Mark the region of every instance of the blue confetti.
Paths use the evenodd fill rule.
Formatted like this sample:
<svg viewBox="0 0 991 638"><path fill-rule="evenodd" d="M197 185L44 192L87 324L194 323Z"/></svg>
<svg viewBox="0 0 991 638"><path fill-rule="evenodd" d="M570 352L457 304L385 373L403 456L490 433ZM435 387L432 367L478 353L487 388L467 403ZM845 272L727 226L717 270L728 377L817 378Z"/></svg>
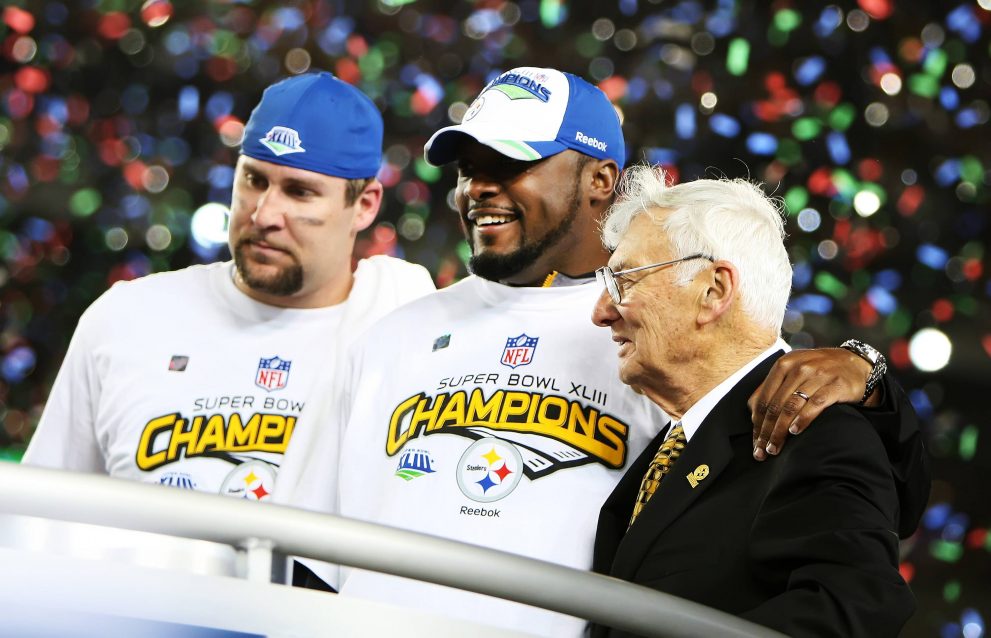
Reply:
<svg viewBox="0 0 991 638"><path fill-rule="evenodd" d="M675 115L675 130L678 137L682 139L691 139L696 134L696 119L695 110L691 104L682 104L677 107Z"/></svg>
<svg viewBox="0 0 991 638"><path fill-rule="evenodd" d="M737 136L740 133L741 127L740 123L734 118L725 114L717 113L711 116L709 123L711 130L720 136L729 138Z"/></svg>
<svg viewBox="0 0 991 638"><path fill-rule="evenodd" d="M776 137L768 133L760 132L756 132L750 134L747 138L747 147L750 152L756 155L767 156L773 155L778 150L778 142Z"/></svg>
<svg viewBox="0 0 991 638"><path fill-rule="evenodd" d="M916 255L918 261L931 268L936 270L941 269L945 266L949 258L947 252L943 249L932 244L922 244L917 248Z"/></svg>
<svg viewBox="0 0 991 638"><path fill-rule="evenodd" d="M889 315L897 309L898 305L897 299L889 292L883 288L875 286L868 289L866 296L871 305L882 315Z"/></svg>
<svg viewBox="0 0 991 638"><path fill-rule="evenodd" d="M828 314L832 310L833 304L833 300L828 296L817 294L805 294L792 299L788 307L801 312L822 315Z"/></svg>

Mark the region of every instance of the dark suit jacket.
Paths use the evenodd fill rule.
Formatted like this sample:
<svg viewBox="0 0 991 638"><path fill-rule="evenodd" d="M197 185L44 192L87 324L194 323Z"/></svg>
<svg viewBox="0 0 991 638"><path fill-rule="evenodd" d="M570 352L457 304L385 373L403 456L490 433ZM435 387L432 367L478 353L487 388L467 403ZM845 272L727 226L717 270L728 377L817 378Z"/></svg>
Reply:
<svg viewBox="0 0 991 638"><path fill-rule="evenodd" d="M811 428L789 441L779 456L759 464L752 458L752 426L746 401L780 353L761 363L722 399L709 414L628 533L626 529L640 481L665 433L661 433L634 463L601 509L596 539L593 569L725 611L793 636L895 636L916 607L913 595L898 573L898 499L891 467L877 432L858 411L841 405L828 408ZM709 474L693 488L686 477L704 463ZM624 635L601 627L593 627L593 635Z"/></svg>

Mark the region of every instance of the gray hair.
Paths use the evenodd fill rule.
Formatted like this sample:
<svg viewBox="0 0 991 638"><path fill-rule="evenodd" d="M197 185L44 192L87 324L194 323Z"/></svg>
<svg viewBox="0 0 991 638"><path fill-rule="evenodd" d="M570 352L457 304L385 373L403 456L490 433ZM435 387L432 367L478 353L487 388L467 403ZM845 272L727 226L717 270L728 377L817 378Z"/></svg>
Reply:
<svg viewBox="0 0 991 638"><path fill-rule="evenodd" d="M742 179L703 179L670 186L666 182L666 175L660 167L637 165L626 170L617 189L617 198L602 223L603 244L610 252L614 251L635 217L644 212L663 229L675 252L674 257L703 253L732 262L740 272L740 295L744 313L758 324L779 332L791 289L792 269L783 241L785 236L781 204L767 196L759 186ZM684 286L706 265L701 259L678 264L677 285ZM664 209L670 213L659 222L654 209Z"/></svg>

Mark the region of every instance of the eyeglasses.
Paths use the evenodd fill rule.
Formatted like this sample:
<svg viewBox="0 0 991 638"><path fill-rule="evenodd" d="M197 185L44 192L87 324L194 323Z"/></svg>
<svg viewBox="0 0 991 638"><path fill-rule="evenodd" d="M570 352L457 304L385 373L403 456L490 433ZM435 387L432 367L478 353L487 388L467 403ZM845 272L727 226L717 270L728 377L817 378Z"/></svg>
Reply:
<svg viewBox="0 0 991 638"><path fill-rule="evenodd" d="M647 265L615 272L608 266L601 267L595 271L597 281L605 287L613 303L619 305L622 301L622 293L616 278L632 273L644 270L658 268L671 265L682 262L697 259L704 259L714 262L715 258L709 255L702 253L698 253L670 261Z"/></svg>

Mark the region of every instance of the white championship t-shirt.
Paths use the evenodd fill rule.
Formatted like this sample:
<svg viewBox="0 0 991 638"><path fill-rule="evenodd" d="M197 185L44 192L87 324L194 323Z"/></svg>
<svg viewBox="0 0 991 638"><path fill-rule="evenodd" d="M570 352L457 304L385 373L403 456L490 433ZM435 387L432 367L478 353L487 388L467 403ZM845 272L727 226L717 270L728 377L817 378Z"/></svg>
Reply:
<svg viewBox="0 0 991 638"><path fill-rule="evenodd" d="M340 513L346 516L419 531L584 569L591 567L593 543L599 509L626 469L668 419L661 411L618 379L616 347L608 330L594 326L589 317L600 289L593 284L546 288L515 288L471 277L455 285L406 305L376 324L356 346L347 380L345 407L346 430L340 449ZM544 635L578 635L584 628L584 621L523 605L361 570L343 570L340 593L391 602ZM302 494L299 500L313 506L314 499ZM484 565L476 576L485 579Z"/></svg>

